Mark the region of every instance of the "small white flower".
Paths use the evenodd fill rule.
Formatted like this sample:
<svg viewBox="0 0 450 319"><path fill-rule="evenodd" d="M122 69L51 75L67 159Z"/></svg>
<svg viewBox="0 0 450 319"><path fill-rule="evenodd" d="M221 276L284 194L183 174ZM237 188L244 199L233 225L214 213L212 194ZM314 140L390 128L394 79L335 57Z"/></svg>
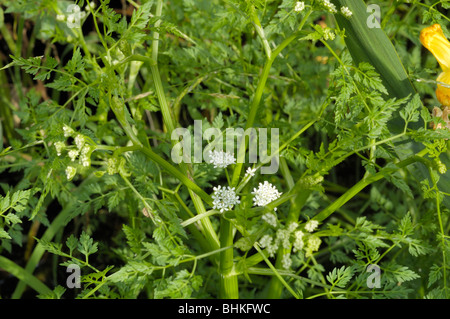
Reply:
<svg viewBox="0 0 450 319"><path fill-rule="evenodd" d="M65 147L65 143L60 141L59 141L54 144L58 157L59 156L60 156L62 151Z"/></svg>
<svg viewBox="0 0 450 319"><path fill-rule="evenodd" d="M288 225L287 229L289 233L291 233L298 227L298 223L294 222L292 222Z"/></svg>
<svg viewBox="0 0 450 319"><path fill-rule="evenodd" d="M64 133L64 137L68 137L72 136L72 135L74 132L74 130L70 127L66 125L64 125L63 129Z"/></svg>
<svg viewBox="0 0 450 319"><path fill-rule="evenodd" d="M91 161L90 157L92 152L93 152L94 148L89 145L85 144L82 148L80 154L80 165L81 163L84 167L88 167L91 165Z"/></svg>
<svg viewBox="0 0 450 319"><path fill-rule="evenodd" d="M260 246L263 248L269 247L272 243L273 239L270 235L264 235L259 241Z"/></svg>
<svg viewBox="0 0 450 319"><path fill-rule="evenodd" d="M321 240L319 237L315 236L312 236L308 239L306 252L305 256L308 257L312 256L312 254L314 251L318 251L319 248L321 244Z"/></svg>
<svg viewBox="0 0 450 319"><path fill-rule="evenodd" d="M59 21L65 21L66 20L66 16L65 15L61 15L59 13L56 17L56 20Z"/></svg>
<svg viewBox="0 0 450 319"><path fill-rule="evenodd" d="M76 23L77 19L75 16L75 15L72 14L68 16L67 19L67 20L69 24L73 24Z"/></svg>
<svg viewBox="0 0 450 319"><path fill-rule="evenodd" d="M92 10L90 9L95 9L96 5L94 2L91 2L85 6L85 10L88 11Z"/></svg>
<svg viewBox="0 0 450 319"><path fill-rule="evenodd" d="M91 146L87 145L83 145L85 146L81 149L81 154L85 156L89 156L88 155L90 156L91 150L92 152Z"/></svg>
<svg viewBox="0 0 450 319"><path fill-rule="evenodd" d="M352 12L348 7L344 6L342 7L341 8L341 12L346 18L350 18L351 17L353 13Z"/></svg>
<svg viewBox="0 0 450 319"><path fill-rule="evenodd" d="M276 214L271 213L267 213L263 215L262 216L263 221L264 221L270 225L274 227L276 227L277 223L277 219L275 215Z"/></svg>
<svg viewBox="0 0 450 319"><path fill-rule="evenodd" d="M83 135L79 134L78 133L74 140L75 143L79 151L80 150L81 150L85 143L85 139Z"/></svg>
<svg viewBox="0 0 450 319"><path fill-rule="evenodd" d="M305 7L305 3L300 1L299 1L297 2L296 3L294 9L295 12L299 12L303 11Z"/></svg>
<svg viewBox="0 0 450 319"><path fill-rule="evenodd" d="M331 13L337 13L337 10L335 5L328 0L322 0L322 4L326 9L328 11Z"/></svg>
<svg viewBox="0 0 450 319"><path fill-rule="evenodd" d="M292 261L290 257L290 254L286 254L284 255L283 255L281 263L283 268L287 270L290 269L291 265L292 265Z"/></svg>
<svg viewBox="0 0 450 319"><path fill-rule="evenodd" d="M75 161L75 160L79 153L77 150L70 150L68 153L69 158L73 161Z"/></svg>
<svg viewBox="0 0 450 319"><path fill-rule="evenodd" d="M209 151L209 155L210 159L209 158L209 163L214 165L214 168L226 168L228 165L235 164L236 160L234 157L234 155L227 152L222 151L218 151L214 150L216 151Z"/></svg>
<svg viewBox="0 0 450 319"><path fill-rule="evenodd" d="M67 179L68 180L70 181L75 175L76 173L76 168L75 168L71 166L67 166L66 170L65 171Z"/></svg>
<svg viewBox="0 0 450 319"><path fill-rule="evenodd" d="M267 252L268 252L270 257L274 257L274 256L278 249L278 245L276 244L272 244L274 245L269 245L267 248Z"/></svg>
<svg viewBox="0 0 450 319"><path fill-rule="evenodd" d="M236 195L234 186L233 188L232 188L228 186L223 188L219 185L218 187L213 187L214 193L212 196L213 200L213 209L218 209L221 213L225 211L232 210L233 206L240 203L239 196Z"/></svg>
<svg viewBox="0 0 450 319"><path fill-rule="evenodd" d="M248 167L245 174L245 178L247 176L253 177L254 176L257 169L257 168Z"/></svg>
<svg viewBox="0 0 450 319"><path fill-rule="evenodd" d="M281 196L282 193L281 193L270 183L266 181L263 183L265 184L259 183L258 189L254 188L253 192L251 193L255 195L253 199L254 203L254 205L259 206L264 206L277 199Z"/></svg>
<svg viewBox="0 0 450 319"><path fill-rule="evenodd" d="M294 234L293 251L295 252L300 251L303 249L304 245L303 239L304 235L305 234L301 231L296 231Z"/></svg>
<svg viewBox="0 0 450 319"><path fill-rule="evenodd" d="M290 234L288 230L284 229L278 229L276 235L276 240L275 240L277 244L281 243L282 247L286 249L289 249L290 247Z"/></svg>
<svg viewBox="0 0 450 319"><path fill-rule="evenodd" d="M91 163L90 157L86 156L87 155L82 155L80 158L80 164L85 167L89 167Z"/></svg>
<svg viewBox="0 0 450 319"><path fill-rule="evenodd" d="M319 223L318 221L314 220L309 220L305 225L305 230L309 232L312 232L318 227Z"/></svg>
<svg viewBox="0 0 450 319"><path fill-rule="evenodd" d="M324 36L323 34L324 40L334 40L335 38L335 34L331 29L327 28L324 31Z"/></svg>

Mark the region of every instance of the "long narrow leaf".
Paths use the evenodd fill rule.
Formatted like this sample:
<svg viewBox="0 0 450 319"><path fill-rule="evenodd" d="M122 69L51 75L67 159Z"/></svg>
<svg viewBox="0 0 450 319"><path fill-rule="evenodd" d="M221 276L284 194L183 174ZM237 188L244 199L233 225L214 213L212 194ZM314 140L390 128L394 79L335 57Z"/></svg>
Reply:
<svg viewBox="0 0 450 319"><path fill-rule="evenodd" d="M51 294L52 292L50 288L49 288L42 282L30 273L23 268L7 258L0 255L0 268L6 271L16 277L20 280L25 282L32 288L40 294Z"/></svg>

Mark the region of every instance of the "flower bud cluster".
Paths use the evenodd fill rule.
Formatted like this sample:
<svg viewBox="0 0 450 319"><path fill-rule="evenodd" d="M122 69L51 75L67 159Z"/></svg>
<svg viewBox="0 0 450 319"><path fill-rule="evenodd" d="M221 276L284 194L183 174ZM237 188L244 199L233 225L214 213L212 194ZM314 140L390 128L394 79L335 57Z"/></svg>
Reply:
<svg viewBox="0 0 450 319"><path fill-rule="evenodd" d="M58 141L54 143L55 151L56 149L57 156L62 156L63 151L67 150L67 155L71 162L75 162L78 158L78 164L84 167L90 167L91 163L91 155L95 148L87 142L86 136L76 132L70 127L64 124L63 130L64 136L66 139L66 141ZM67 166L65 170L67 179L70 180L75 176L77 171L77 166L75 164ZM69 137L73 138L74 145L67 145L66 142Z"/></svg>

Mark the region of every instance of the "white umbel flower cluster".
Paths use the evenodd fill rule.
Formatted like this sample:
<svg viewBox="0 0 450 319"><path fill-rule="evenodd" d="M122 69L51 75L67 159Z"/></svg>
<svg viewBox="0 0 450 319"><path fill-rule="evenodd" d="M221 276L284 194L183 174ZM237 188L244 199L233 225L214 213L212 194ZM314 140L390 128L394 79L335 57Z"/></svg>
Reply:
<svg viewBox="0 0 450 319"><path fill-rule="evenodd" d="M281 228L277 230L276 235L276 242L280 244L285 249L289 249L290 247L290 237L291 231L288 229L281 229Z"/></svg>
<svg viewBox="0 0 450 319"><path fill-rule="evenodd" d="M313 235L308 238L305 256L308 257L312 256L313 254L313 252L318 251L322 241L321 240L318 236Z"/></svg>
<svg viewBox="0 0 450 319"><path fill-rule="evenodd" d="M324 6L327 11L334 14L334 13L338 13L337 12L336 6L332 3L331 4L330 0L322 0L321 2L323 6Z"/></svg>
<svg viewBox="0 0 450 319"><path fill-rule="evenodd" d="M59 141L54 144L57 155L61 156L63 150L67 149L67 154L72 163L79 159L79 164L84 167L88 167L91 165L91 161L90 157L95 148L94 146L88 143L88 138L82 134L78 133L73 129L67 125L64 125L62 129L63 129L64 137L68 138L72 136L74 145L67 146L65 142ZM77 168L69 165L66 169L66 175L68 180L72 179L76 173Z"/></svg>
<svg viewBox="0 0 450 319"><path fill-rule="evenodd" d="M324 40L334 40L336 36L334 32L329 28L325 28L324 31L323 36Z"/></svg>
<svg viewBox="0 0 450 319"><path fill-rule="evenodd" d="M218 151L214 150L216 151L209 151L209 163L214 165L214 168L225 168L230 165L236 163L236 158L235 160L234 155L227 152L222 151Z"/></svg>
<svg viewBox="0 0 450 319"><path fill-rule="evenodd" d="M59 141L54 144L58 157L59 155L60 157L63 150L64 150L66 146L64 142L60 141Z"/></svg>
<svg viewBox="0 0 450 319"><path fill-rule="evenodd" d="M78 156L79 152L78 150L69 150L68 155L71 160L71 161L75 161L76 157Z"/></svg>
<svg viewBox="0 0 450 319"><path fill-rule="evenodd" d="M271 245L273 240L273 238L269 235L265 234L267 235L262 236L260 240L259 241L260 246L263 248L265 248Z"/></svg>
<svg viewBox="0 0 450 319"><path fill-rule="evenodd" d="M90 156L92 152L92 150L90 146L89 145L85 145L81 148L80 163L85 167L89 167L91 163Z"/></svg>
<svg viewBox="0 0 450 319"><path fill-rule="evenodd" d="M287 270L290 269L290 268L292 264L292 260L290 256L290 254L285 254L287 255L283 255L281 263L283 268Z"/></svg>
<svg viewBox="0 0 450 319"><path fill-rule="evenodd" d="M75 133L73 129L70 127L66 125L65 124L63 128L64 136L65 137L69 137L73 135Z"/></svg>
<svg viewBox="0 0 450 319"><path fill-rule="evenodd" d="M300 230L294 232L294 236L293 249L294 252L297 252L302 250L304 246L304 242L303 241L304 233Z"/></svg>
<svg viewBox="0 0 450 319"><path fill-rule="evenodd" d="M342 7L341 8L341 12L346 18L350 18L351 17L353 13L352 12L348 7L344 6Z"/></svg>
<svg viewBox="0 0 450 319"><path fill-rule="evenodd" d="M318 227L319 223L317 220L309 220L305 225L305 230L309 232L312 232Z"/></svg>
<svg viewBox="0 0 450 319"><path fill-rule="evenodd" d="M219 210L222 214L222 212L232 210L233 206L240 203L239 196L236 195L235 189L234 187L232 188L228 186L227 187L223 187L219 186L213 188L214 192L212 196L213 200L213 209Z"/></svg>
<svg viewBox="0 0 450 319"><path fill-rule="evenodd" d="M113 157L115 158L109 158L107 161L107 172L109 175L113 175L117 173L118 171L119 162L117 158Z"/></svg>
<svg viewBox="0 0 450 319"><path fill-rule="evenodd" d="M251 193L255 195L253 199L254 203L254 205L259 206L264 206L277 199L281 196L282 193L281 193L270 183L266 181L265 180L264 184L260 182L258 188L254 188L253 192Z"/></svg>
<svg viewBox="0 0 450 319"><path fill-rule="evenodd" d="M83 135L79 134L78 133L74 140L75 144L79 150L81 150L85 143L85 139Z"/></svg>
<svg viewBox="0 0 450 319"><path fill-rule="evenodd" d="M318 235L310 233L316 229L319 223L313 219L307 222L305 227L306 233L299 229L299 223L293 222L283 228L278 228L275 233L270 235L268 234L262 236L258 243L262 248L266 249L270 257L274 257L279 248L285 249L285 252L283 256L282 265L284 269L289 269L291 265L291 247L292 249L292 253L300 253L304 252L306 257L312 256L314 252L318 251L322 242ZM263 220L265 217L267 215L263 215Z"/></svg>
<svg viewBox="0 0 450 319"><path fill-rule="evenodd" d="M305 3L301 1L297 1L299 2L296 2L294 9L295 12L299 12L303 11L305 7Z"/></svg>
<svg viewBox="0 0 450 319"><path fill-rule="evenodd" d="M76 173L76 168L71 166L67 166L66 170L65 171L67 179L68 180L70 181L75 175Z"/></svg>
<svg viewBox="0 0 450 319"><path fill-rule="evenodd" d="M262 218L265 222L274 227L276 227L277 223L277 217L272 213L267 213L263 215L262 214Z"/></svg>
<svg viewBox="0 0 450 319"><path fill-rule="evenodd" d="M282 248L289 251L291 247L291 241L292 243L294 253L301 251L304 246L303 238L304 234L301 230L296 231L299 225L295 222L288 224L285 228L279 228L274 235L267 234L261 237L262 238L258 241L260 246L264 249L266 249L270 257L274 257L279 248ZM292 266L292 261L290 251L282 256L282 266L284 269L288 269Z"/></svg>
<svg viewBox="0 0 450 319"><path fill-rule="evenodd" d="M85 9L87 12L92 10L96 8L96 3L92 2L88 3L85 7Z"/></svg>

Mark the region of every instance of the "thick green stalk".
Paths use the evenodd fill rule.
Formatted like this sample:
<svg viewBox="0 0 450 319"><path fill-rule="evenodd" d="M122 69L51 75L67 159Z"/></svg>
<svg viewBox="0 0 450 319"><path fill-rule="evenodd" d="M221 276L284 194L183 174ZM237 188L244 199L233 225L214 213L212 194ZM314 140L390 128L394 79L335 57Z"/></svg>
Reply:
<svg viewBox="0 0 450 319"><path fill-rule="evenodd" d="M170 136L175 128L175 125L173 113L166 100L162 83L159 70L157 65L151 65L151 71L153 79L155 86L156 92L160 106L164 123L168 132L169 136Z"/></svg>
<svg viewBox="0 0 450 319"><path fill-rule="evenodd" d="M172 110L167 102L157 63L157 57L159 40L155 38L152 44L152 57L150 65L152 76L155 86L157 96L160 106L164 123L170 137L176 126L176 124ZM198 214L202 214L206 212L202 199L206 201L210 205L212 205L211 197L202 190L194 183L191 171L189 165L183 163L179 166L181 167L181 172L178 171L173 173L180 173L184 175L179 181L185 180L184 184L188 184L192 187L188 187L190 196ZM210 220L207 216L201 219L204 234L208 241L212 249L219 249L219 240ZM156 15L157 17L161 15L163 2L162 0L158 0L156 11Z"/></svg>
<svg viewBox="0 0 450 319"><path fill-rule="evenodd" d="M220 253L220 263L219 267L221 278L221 284L219 297L222 299L238 299L239 297L238 284L237 277L234 272L233 249L226 249ZM233 227L230 221L229 221L224 218L221 219L220 234L220 247L222 248L226 247L233 246Z"/></svg>

